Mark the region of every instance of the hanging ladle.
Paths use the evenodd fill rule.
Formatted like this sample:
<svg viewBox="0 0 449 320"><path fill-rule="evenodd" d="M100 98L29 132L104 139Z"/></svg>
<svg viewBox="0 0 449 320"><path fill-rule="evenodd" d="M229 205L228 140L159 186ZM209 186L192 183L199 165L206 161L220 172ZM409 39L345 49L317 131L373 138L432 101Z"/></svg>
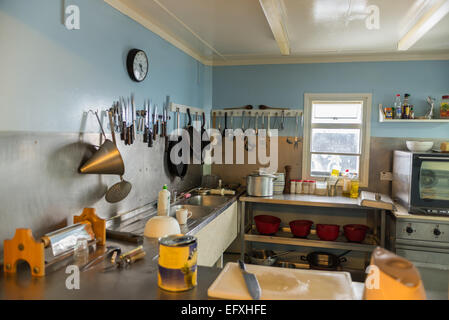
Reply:
<svg viewBox="0 0 449 320"><path fill-rule="evenodd" d="M121 181L115 184L111 187L110 187L106 193L105 198L107 202L112 203L116 203L121 201L127 197L131 190L132 189L132 185L128 181L124 180L122 175L120 175L120 179ZM116 145L116 139L113 124L112 116L111 112L108 112L109 119L111 127L111 132L114 145Z"/></svg>

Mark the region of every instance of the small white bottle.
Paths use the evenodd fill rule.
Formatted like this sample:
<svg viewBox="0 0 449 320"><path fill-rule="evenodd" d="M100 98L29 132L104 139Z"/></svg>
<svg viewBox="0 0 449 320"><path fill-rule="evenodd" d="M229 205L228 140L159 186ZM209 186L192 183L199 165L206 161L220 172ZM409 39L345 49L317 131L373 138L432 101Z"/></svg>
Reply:
<svg viewBox="0 0 449 320"><path fill-rule="evenodd" d="M170 193L168 190L167 185L164 185L163 189L159 192L158 200L157 205L157 212L158 216L169 216L170 212Z"/></svg>

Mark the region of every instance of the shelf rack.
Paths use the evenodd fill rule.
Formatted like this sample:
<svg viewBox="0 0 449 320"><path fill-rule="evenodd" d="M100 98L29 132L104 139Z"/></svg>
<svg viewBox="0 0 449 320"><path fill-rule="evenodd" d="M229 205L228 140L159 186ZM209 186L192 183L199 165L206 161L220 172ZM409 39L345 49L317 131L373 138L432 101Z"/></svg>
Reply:
<svg viewBox="0 0 449 320"><path fill-rule="evenodd" d="M215 115L217 117L224 117L226 112L228 116L238 117L242 115L245 111L245 117L255 117L256 115L260 117L263 116L278 117L282 116L283 111L284 113L284 117L294 117L299 116L300 118L303 114L302 110L285 109L285 110L268 109L264 110L258 109L237 109L233 110L219 109L211 109L211 116Z"/></svg>
<svg viewBox="0 0 449 320"><path fill-rule="evenodd" d="M199 108L178 104L171 102L170 101L170 105L169 109L171 112L175 112L179 111L181 113L187 114L187 109L190 109L191 116L196 114L201 115L205 110Z"/></svg>
<svg viewBox="0 0 449 320"><path fill-rule="evenodd" d="M383 110L383 105L379 103L379 122L384 123L449 123L449 119L386 119L382 110Z"/></svg>
<svg viewBox="0 0 449 320"><path fill-rule="evenodd" d="M339 196L335 197L324 197L308 195L284 194L265 198L259 197L252 197L245 194L239 198L240 208L241 257L243 260L247 243L251 249L251 243L255 242L304 247L350 250L362 252L369 254L378 246L385 247L386 231L386 210L361 205L360 199L353 199ZM374 220L373 233L367 234L366 238L363 243L348 242L345 236L341 234L336 241L326 241L320 240L316 234L316 230L311 230L310 235L306 238L294 238L289 227L283 227L274 235L263 235L258 233L255 227L254 220L254 204L270 204L278 206L320 207L355 209L372 212Z"/></svg>
<svg viewBox="0 0 449 320"><path fill-rule="evenodd" d="M372 252L379 244L373 235L367 235L363 243L358 243L348 242L342 234L334 241L324 241L319 239L315 230L312 230L310 235L306 238L297 238L293 236L289 228L282 228L282 231L277 232L275 235L264 235L260 234L255 230L255 226L253 225L250 231L244 235L244 241L267 243L298 246L322 248L335 249L350 250L362 252Z"/></svg>

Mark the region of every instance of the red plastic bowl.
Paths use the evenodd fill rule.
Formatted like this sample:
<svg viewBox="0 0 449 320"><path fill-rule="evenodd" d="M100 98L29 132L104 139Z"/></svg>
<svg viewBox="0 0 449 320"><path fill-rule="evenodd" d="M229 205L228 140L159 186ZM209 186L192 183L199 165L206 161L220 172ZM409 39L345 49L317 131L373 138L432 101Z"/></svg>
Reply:
<svg viewBox="0 0 449 320"><path fill-rule="evenodd" d="M322 240L329 241L333 241L337 239L339 235L339 229L340 229L339 225L325 224L317 224L316 229L318 237Z"/></svg>
<svg viewBox="0 0 449 320"><path fill-rule="evenodd" d="M294 220L289 223L291 231L294 236L303 238L307 237L310 233L311 226L313 225L313 221L307 220Z"/></svg>
<svg viewBox="0 0 449 320"><path fill-rule="evenodd" d="M259 215L254 217L254 218L256 225L257 231L261 234L270 235L275 233L278 231L281 221L279 218L273 216L267 215Z"/></svg>
<svg viewBox="0 0 449 320"><path fill-rule="evenodd" d="M361 242L365 239L367 231L369 230L369 227L365 225L355 224L348 224L350 225L346 225L343 227L345 236L350 242Z"/></svg>

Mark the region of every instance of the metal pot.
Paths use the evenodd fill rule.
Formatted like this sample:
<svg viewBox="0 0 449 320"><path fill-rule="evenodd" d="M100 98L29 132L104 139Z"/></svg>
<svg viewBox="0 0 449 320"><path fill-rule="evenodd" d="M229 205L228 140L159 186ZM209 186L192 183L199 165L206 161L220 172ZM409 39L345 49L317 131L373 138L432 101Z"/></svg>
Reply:
<svg viewBox="0 0 449 320"><path fill-rule="evenodd" d="M267 174L252 174L247 176L247 193L249 196L266 197L273 196L273 182L276 176Z"/></svg>
<svg viewBox="0 0 449 320"><path fill-rule="evenodd" d="M349 250L338 256L330 253L322 252L312 252L305 256L301 256L301 260L309 262L311 268L321 270L337 270L341 263L348 260L343 256L350 252L352 252Z"/></svg>

